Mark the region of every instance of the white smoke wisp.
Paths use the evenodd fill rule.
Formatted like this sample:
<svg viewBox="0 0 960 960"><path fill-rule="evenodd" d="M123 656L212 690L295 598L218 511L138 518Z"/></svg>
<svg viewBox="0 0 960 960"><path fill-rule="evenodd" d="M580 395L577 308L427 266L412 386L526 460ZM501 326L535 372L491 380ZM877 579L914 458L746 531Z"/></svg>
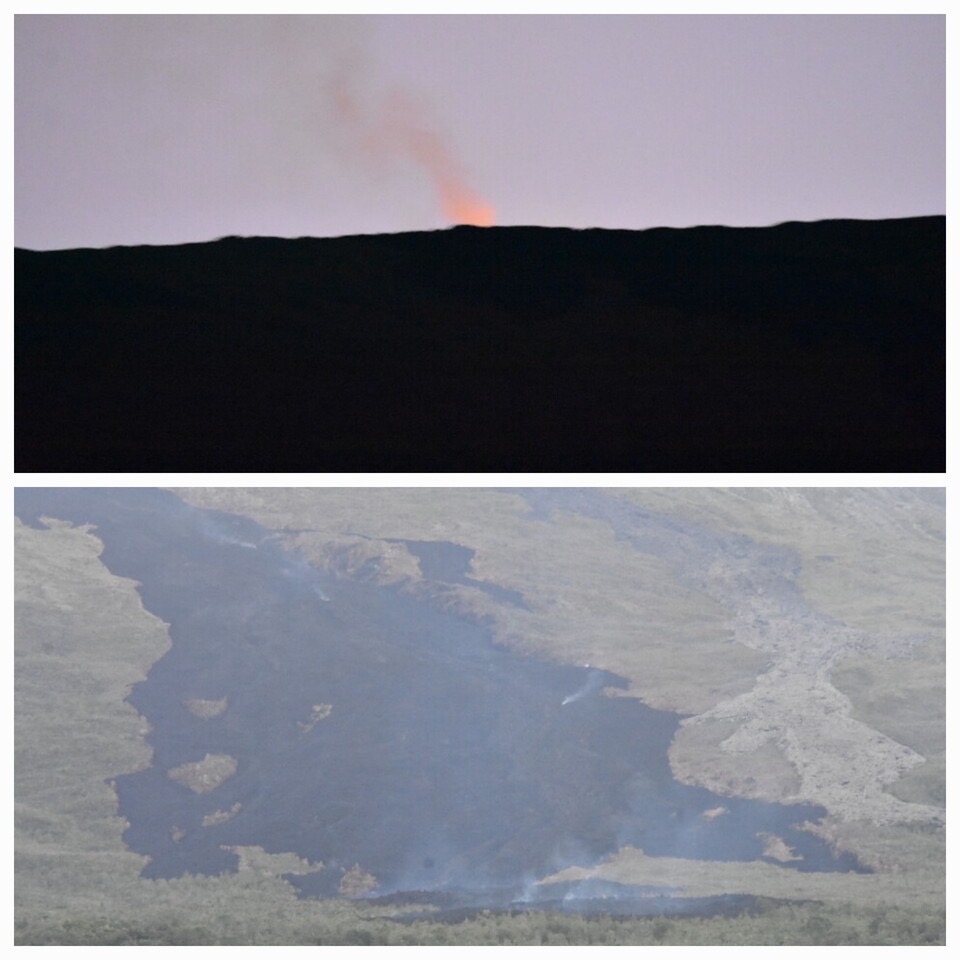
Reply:
<svg viewBox="0 0 960 960"><path fill-rule="evenodd" d="M257 549L259 543L245 540L226 530L226 525L207 514L200 514L198 529L205 538L217 544L222 545L236 546L247 549Z"/></svg>
<svg viewBox="0 0 960 960"><path fill-rule="evenodd" d="M308 589L322 601L327 602L332 602L332 597L320 586L321 572L299 553L295 552L283 556L280 569L282 576L299 587Z"/></svg>
<svg viewBox="0 0 960 960"><path fill-rule="evenodd" d="M576 702L591 694L600 690L603 685L603 671L595 669L591 669L582 687L572 694L564 698L561 704L563 706Z"/></svg>

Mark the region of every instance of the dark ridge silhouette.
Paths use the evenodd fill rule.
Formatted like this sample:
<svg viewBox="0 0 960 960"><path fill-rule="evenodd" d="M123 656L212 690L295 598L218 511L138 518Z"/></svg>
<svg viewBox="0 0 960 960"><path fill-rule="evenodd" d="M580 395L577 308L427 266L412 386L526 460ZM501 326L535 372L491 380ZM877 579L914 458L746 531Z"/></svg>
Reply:
<svg viewBox="0 0 960 960"><path fill-rule="evenodd" d="M201 244L16 253L16 470L21 471L880 471L945 470L945 217L920 217L885 221L836 220L758 228L707 227L629 231L511 227L317 239L225 238Z"/></svg>

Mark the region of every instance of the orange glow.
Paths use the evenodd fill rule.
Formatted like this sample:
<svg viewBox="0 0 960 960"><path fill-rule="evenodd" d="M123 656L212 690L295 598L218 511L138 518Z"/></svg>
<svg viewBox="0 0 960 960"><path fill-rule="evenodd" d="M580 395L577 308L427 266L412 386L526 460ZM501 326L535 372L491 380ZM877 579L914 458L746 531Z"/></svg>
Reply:
<svg viewBox="0 0 960 960"><path fill-rule="evenodd" d="M444 215L454 223L481 226L492 226L496 220L493 208L475 194L467 184L461 165L444 139L426 115L425 109L403 92L395 91L386 99L384 129L395 148L412 158L429 176L437 193Z"/></svg>
<svg viewBox="0 0 960 960"><path fill-rule="evenodd" d="M443 209L448 218L455 223L483 227L489 227L495 225L495 212L493 208L461 186L457 184L457 191L444 184L441 188L441 194Z"/></svg>
<svg viewBox="0 0 960 960"><path fill-rule="evenodd" d="M378 116L365 117L359 104L347 86L347 77L341 76L331 90L335 114L338 119L359 133L361 145L377 155L405 155L427 174L434 188L444 216L453 223L485 227L494 226L495 210L468 186L465 173L453 150L431 120L423 106L402 90L394 90L380 102Z"/></svg>

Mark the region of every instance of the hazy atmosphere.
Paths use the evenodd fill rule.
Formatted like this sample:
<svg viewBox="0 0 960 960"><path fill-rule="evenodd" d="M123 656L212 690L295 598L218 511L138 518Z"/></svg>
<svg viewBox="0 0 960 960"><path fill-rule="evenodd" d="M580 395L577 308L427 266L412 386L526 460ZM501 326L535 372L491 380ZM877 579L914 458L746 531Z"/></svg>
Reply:
<svg viewBox="0 0 960 960"><path fill-rule="evenodd" d="M16 666L17 938L20 943L598 943L937 943L944 938L944 491L932 489L123 489L19 489L16 494L17 635Z"/></svg>
<svg viewBox="0 0 960 960"><path fill-rule="evenodd" d="M16 244L31 249L202 241L225 235L324 236L437 229L454 223L627 228L704 224L765 225L795 219L903 217L944 213L944 16L892 16L103 16L19 15L15 27Z"/></svg>

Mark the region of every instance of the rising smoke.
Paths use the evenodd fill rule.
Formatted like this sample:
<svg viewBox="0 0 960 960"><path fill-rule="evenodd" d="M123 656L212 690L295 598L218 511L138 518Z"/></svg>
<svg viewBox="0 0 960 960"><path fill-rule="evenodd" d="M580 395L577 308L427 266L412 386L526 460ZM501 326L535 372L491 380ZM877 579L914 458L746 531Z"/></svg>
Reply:
<svg viewBox="0 0 960 960"><path fill-rule="evenodd" d="M122 15L20 16L16 28L17 245L38 248L177 243L229 235L313 236L409 227L408 212L397 208L405 193L374 199L377 173L408 184L420 172L428 179L444 218L449 222L490 226L494 212L469 185L467 173L440 121L417 92L382 82L374 50L375 18L359 16Z"/></svg>
<svg viewBox="0 0 960 960"><path fill-rule="evenodd" d="M213 511L195 511L195 528L200 535L218 545L236 547L246 550L259 550L270 551L272 556L279 560L279 571L284 578L301 588L307 589L324 602L331 602L331 598L319 583L320 573L298 553L285 551L276 543L277 537L273 534L265 535L253 524L237 517Z"/></svg>
<svg viewBox="0 0 960 960"><path fill-rule="evenodd" d="M394 87L383 95L363 98L358 93L358 71L342 70L330 87L334 116L358 148L375 160L389 162L398 159L411 161L429 178L445 218L454 223L486 227L495 224L494 210L468 185L466 172L452 144L426 105L410 90Z"/></svg>
<svg viewBox="0 0 960 960"><path fill-rule="evenodd" d="M574 693L569 695L564 698L561 705L565 706L578 701L602 689L605 675L603 671L596 669L591 669L583 685Z"/></svg>

